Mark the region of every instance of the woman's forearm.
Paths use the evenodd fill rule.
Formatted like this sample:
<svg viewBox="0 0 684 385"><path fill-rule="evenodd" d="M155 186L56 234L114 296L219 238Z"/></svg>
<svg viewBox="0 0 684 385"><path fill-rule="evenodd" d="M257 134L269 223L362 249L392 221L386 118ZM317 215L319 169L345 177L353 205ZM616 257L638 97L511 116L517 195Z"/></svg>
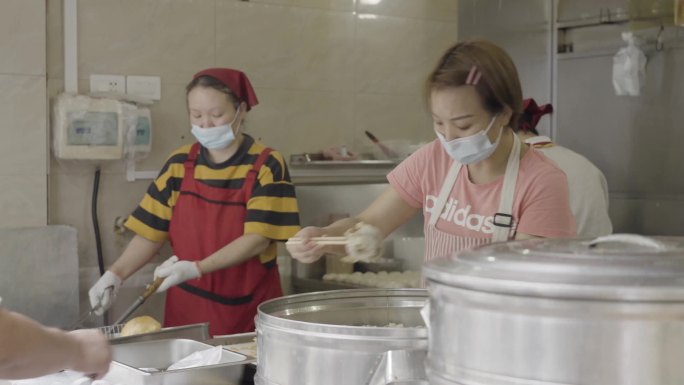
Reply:
<svg viewBox="0 0 684 385"><path fill-rule="evenodd" d="M334 222L331 224L323 228L327 236L343 236L345 232L359 222L361 220L353 216L348 218L344 218Z"/></svg>
<svg viewBox="0 0 684 385"><path fill-rule="evenodd" d="M139 235L135 235L119 258L109 269L123 280L126 279L141 268L141 267L150 262L162 246L164 242L157 242L151 241Z"/></svg>
<svg viewBox="0 0 684 385"><path fill-rule="evenodd" d="M258 234L244 234L219 250L213 254L198 262L198 265L201 273L204 274L237 265L247 260L252 257L260 254L265 251L271 242L271 240Z"/></svg>

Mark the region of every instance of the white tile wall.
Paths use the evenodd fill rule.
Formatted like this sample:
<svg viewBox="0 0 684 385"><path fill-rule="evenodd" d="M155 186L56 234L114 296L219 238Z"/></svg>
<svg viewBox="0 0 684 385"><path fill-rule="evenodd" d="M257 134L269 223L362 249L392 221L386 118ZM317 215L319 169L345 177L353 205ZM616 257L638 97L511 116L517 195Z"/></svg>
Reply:
<svg viewBox="0 0 684 385"><path fill-rule="evenodd" d="M2 186L0 193L0 227L5 228L12 228L34 226L41 226L47 224L47 180L45 174L41 175L0 175L0 186Z"/></svg>
<svg viewBox="0 0 684 385"><path fill-rule="evenodd" d="M46 19L45 0L7 0L0 2L0 155L0 214L0 227L5 228L28 226L39 226L47 224L47 126L46 67Z"/></svg>
<svg viewBox="0 0 684 385"><path fill-rule="evenodd" d="M79 69L79 74L113 74L152 75L161 76L163 81L186 82L195 71L213 65L215 61L214 43L215 39L215 1L211 0L89 0L78 2Z"/></svg>
<svg viewBox="0 0 684 385"><path fill-rule="evenodd" d="M355 47L358 59L355 63L356 91L366 93L397 93L410 94L422 92L423 82L436 63L441 53L456 41L456 23L394 17L380 15L365 19L363 15L357 15L357 35ZM420 106L416 105L416 112L420 112Z"/></svg>
<svg viewBox="0 0 684 385"><path fill-rule="evenodd" d="M45 29L46 21L45 0L3 0L0 4L0 74L45 75L46 68Z"/></svg>
<svg viewBox="0 0 684 385"><path fill-rule="evenodd" d="M137 166L143 170L158 170L172 150L192 140L185 105L185 86L195 71L214 66L233 66L246 72L254 84L261 103L247 117L247 132L285 154L317 151L328 145L368 145L362 131L367 129L386 139L402 137L414 141L422 141L432 136L422 101L422 82L443 49L456 40L456 9L452 0L385 0L374 6L359 0L117 0L79 0L79 90L88 92L88 79L91 74L154 75L162 77L162 100L152 105L153 133L152 153ZM79 253L82 267L95 266L95 245L90 217L90 203L94 165L51 160L49 207L50 222L70 224L79 230ZM144 194L149 181L126 182L122 162L100 163L102 170L99 211L105 257L109 264L119 256L131 235L117 236L111 231L114 219L131 211ZM48 0L47 5L47 65L49 92L51 98L63 90L62 0ZM376 15L375 19L360 19L359 12Z"/></svg>
<svg viewBox="0 0 684 385"><path fill-rule="evenodd" d="M425 1L421 0L357 0L357 4L356 11L361 14L375 14L389 16L396 16L405 18L420 19L429 19L456 22L458 13L458 0L429 0Z"/></svg>
<svg viewBox="0 0 684 385"><path fill-rule="evenodd" d="M0 154L4 154L0 163L0 175L41 175L45 177L46 169L47 123L46 119L47 107L45 77L32 75L0 75L0 118L0 132L2 136L0 143Z"/></svg>
<svg viewBox="0 0 684 385"><path fill-rule="evenodd" d="M257 87L324 90L335 92L353 90L354 17L351 12L338 12L321 9L254 4L247 2L218 2L216 12L216 65L242 68Z"/></svg>

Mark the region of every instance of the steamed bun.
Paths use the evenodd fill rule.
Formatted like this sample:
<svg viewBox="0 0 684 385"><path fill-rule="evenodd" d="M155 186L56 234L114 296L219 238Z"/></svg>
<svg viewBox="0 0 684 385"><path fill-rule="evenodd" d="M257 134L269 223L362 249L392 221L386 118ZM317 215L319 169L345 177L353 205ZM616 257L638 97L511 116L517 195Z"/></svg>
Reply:
<svg viewBox="0 0 684 385"><path fill-rule="evenodd" d="M161 325L158 321L153 318L149 316L139 316L128 321L124 326L121 331L121 337L154 332L161 330Z"/></svg>
<svg viewBox="0 0 684 385"><path fill-rule="evenodd" d="M383 253L382 235L379 229L367 223L359 222L345 232L347 239L345 249L348 255L341 260L354 261L370 261L377 260Z"/></svg>

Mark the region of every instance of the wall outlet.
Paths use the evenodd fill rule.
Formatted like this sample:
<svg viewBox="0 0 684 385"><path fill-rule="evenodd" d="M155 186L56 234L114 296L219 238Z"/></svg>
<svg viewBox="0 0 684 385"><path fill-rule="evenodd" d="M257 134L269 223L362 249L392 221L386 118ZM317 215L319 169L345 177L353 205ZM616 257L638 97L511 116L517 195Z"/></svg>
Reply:
<svg viewBox="0 0 684 385"><path fill-rule="evenodd" d="M126 84L127 94L149 99L154 100L161 100L161 81L159 76L137 76L131 75L126 77Z"/></svg>
<svg viewBox="0 0 684 385"><path fill-rule="evenodd" d="M121 75L90 75L90 93L113 93L126 94L126 80L125 76Z"/></svg>

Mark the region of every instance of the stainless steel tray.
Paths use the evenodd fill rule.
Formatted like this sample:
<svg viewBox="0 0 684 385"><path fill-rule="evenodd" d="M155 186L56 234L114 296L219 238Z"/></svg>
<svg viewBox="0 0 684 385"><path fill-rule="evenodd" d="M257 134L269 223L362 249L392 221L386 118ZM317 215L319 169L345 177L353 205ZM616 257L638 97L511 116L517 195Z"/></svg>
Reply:
<svg viewBox="0 0 684 385"><path fill-rule="evenodd" d="M256 332L252 332L248 333L242 333L238 334L214 336L211 340L204 341L208 344L215 346L223 346L223 348L236 353L244 355L249 359L254 359L255 362L257 357L256 336Z"/></svg>
<svg viewBox="0 0 684 385"><path fill-rule="evenodd" d="M209 338L208 323L193 324L175 327L163 328L157 332L147 333L137 335L122 337L119 334L123 325L115 325L98 328L109 338L111 345L126 343L149 341L168 339L188 339L200 341L204 341Z"/></svg>
<svg viewBox="0 0 684 385"><path fill-rule="evenodd" d="M187 339L169 339L162 340L128 343L113 346L113 361L108 374L104 379L108 381L130 385L183 385L187 384L200 385L220 384L225 385L237 384L242 374L244 365L254 361L248 357L223 349L222 358L219 364L194 368L166 371L170 365L195 352L208 349L213 346L205 343Z"/></svg>

